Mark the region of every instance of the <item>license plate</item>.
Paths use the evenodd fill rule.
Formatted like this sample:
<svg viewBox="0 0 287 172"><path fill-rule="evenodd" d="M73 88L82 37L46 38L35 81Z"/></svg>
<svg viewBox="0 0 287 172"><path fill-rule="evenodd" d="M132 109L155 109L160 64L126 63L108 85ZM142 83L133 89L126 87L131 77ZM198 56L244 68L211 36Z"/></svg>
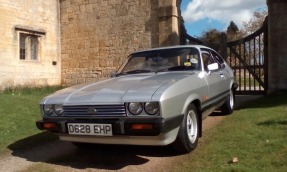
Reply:
<svg viewBox="0 0 287 172"><path fill-rule="evenodd" d="M112 125L110 124L95 124L77 123L68 123L67 125L68 129L68 133L72 135L88 135L105 136L112 136Z"/></svg>

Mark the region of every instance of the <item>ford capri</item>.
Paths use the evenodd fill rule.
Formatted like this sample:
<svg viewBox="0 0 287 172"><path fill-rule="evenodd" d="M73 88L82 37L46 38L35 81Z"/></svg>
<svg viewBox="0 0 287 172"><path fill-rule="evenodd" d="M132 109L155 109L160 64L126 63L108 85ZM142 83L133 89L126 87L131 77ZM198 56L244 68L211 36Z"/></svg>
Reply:
<svg viewBox="0 0 287 172"><path fill-rule="evenodd" d="M60 140L68 141L73 143L78 146L83 146L88 143L97 144L151 145L158 146L172 145L173 148L180 153L188 153L197 147L199 137L202 135L202 121L215 110L220 110L224 114L232 114L234 106L234 92L237 87L234 80L233 71L219 54L209 47L197 45L178 46L157 48L135 52L129 55L127 59L123 65L107 79L96 82L78 85L66 88L44 98L40 103L40 108L42 115L42 119L36 122L37 128L41 130L47 130L58 135Z"/></svg>

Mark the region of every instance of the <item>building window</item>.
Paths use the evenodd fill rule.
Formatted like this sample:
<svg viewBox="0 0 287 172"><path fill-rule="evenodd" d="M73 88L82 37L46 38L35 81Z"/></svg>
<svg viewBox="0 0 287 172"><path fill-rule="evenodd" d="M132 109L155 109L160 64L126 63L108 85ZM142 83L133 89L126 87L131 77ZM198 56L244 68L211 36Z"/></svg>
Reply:
<svg viewBox="0 0 287 172"><path fill-rule="evenodd" d="M19 43L20 49L19 55L20 53L20 59L23 60L32 60L36 61L38 60L39 42L39 36L37 35L28 34L24 33L20 33L20 39Z"/></svg>

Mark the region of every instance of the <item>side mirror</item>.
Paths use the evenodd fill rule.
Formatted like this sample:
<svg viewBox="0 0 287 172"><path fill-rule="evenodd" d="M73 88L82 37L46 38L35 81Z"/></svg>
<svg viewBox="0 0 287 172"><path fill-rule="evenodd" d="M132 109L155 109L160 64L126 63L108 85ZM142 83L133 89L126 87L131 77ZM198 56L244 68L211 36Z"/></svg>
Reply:
<svg viewBox="0 0 287 172"><path fill-rule="evenodd" d="M213 63L207 66L207 67L209 71L218 70L219 68L219 67L218 63Z"/></svg>
<svg viewBox="0 0 287 172"><path fill-rule="evenodd" d="M115 77L117 73L116 71L112 71L110 75L110 77Z"/></svg>

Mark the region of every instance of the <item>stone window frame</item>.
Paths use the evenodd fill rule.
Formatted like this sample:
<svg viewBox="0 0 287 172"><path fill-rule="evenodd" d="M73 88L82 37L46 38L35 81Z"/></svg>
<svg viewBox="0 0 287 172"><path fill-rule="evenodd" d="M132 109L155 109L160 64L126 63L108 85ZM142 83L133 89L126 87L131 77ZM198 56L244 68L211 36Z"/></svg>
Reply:
<svg viewBox="0 0 287 172"><path fill-rule="evenodd" d="M40 62L41 58L42 46L42 40L43 38L46 34L46 32L41 30L35 30L25 27L21 27L17 26L16 25L15 30L17 34L18 42L18 59L21 61L27 61L36 62Z"/></svg>

